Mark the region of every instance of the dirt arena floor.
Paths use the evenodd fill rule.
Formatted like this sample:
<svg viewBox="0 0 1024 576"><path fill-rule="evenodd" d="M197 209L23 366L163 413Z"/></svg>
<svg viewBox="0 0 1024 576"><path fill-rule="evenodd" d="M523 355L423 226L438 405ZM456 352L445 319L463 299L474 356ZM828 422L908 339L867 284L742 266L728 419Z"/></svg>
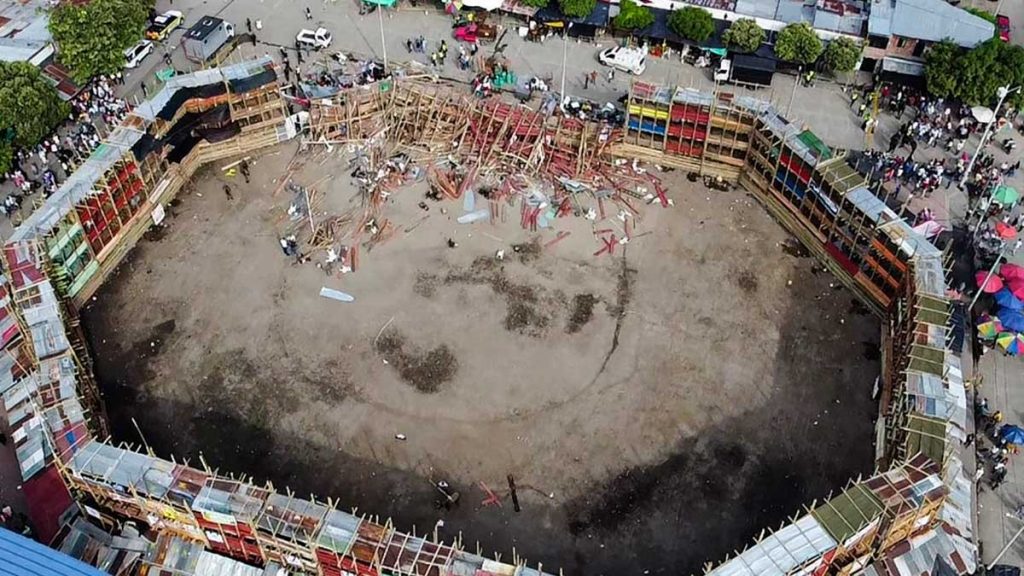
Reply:
<svg viewBox="0 0 1024 576"><path fill-rule="evenodd" d="M139 442L132 416L157 454L198 457L223 471L243 472L303 494L330 495L359 510L393 517L400 528L427 532L442 518L440 534L509 558L512 548L535 564L572 574L686 574L747 544L752 536L872 467L874 404L869 397L878 369L878 323L809 258L787 246L787 235L746 192L710 192L675 172L663 175L676 205L644 207L636 238L613 256L592 256L599 246L584 218L559 218L555 227L572 235L547 249L552 230L536 235L520 230L516 208L505 223L460 225L461 203L425 201L422 182L395 193L387 212L402 233L361 257L359 270L330 277L312 263L296 265L282 254L277 242L290 194L271 195L295 147L278 149L254 162L252 185L207 168L171 208L165 228L151 231L84 312L116 439ZM311 161L295 181L308 184L328 174L325 210L338 214L358 204L341 154L323 165ZM483 507L481 483L506 496L506 475L515 475L523 511L515 513L507 496L500 507ZM463 495L457 508L443 510L431 479L449 481ZM322 285L351 293L356 301L346 304L318 296ZM225 181L233 187L234 201L222 192Z"/></svg>

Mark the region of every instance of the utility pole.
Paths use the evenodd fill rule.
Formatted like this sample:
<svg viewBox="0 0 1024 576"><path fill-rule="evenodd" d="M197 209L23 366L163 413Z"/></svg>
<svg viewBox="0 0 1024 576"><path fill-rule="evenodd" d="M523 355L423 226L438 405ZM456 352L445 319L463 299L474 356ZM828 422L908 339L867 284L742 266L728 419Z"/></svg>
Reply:
<svg viewBox="0 0 1024 576"><path fill-rule="evenodd" d="M382 48L383 58L383 64L386 71L388 67L388 60L385 36L384 30L383 17L382 13L384 9L384 6L379 6L377 10L378 14L380 32Z"/></svg>
<svg viewBox="0 0 1024 576"><path fill-rule="evenodd" d="M796 79L791 93L791 96L787 110L786 116L790 116L795 97L796 90L799 83L802 77L803 66L801 65L798 69L798 75Z"/></svg>
<svg viewBox="0 0 1024 576"><path fill-rule="evenodd" d="M1005 554L1015 543L1020 536L1024 533L1024 523L1004 546L992 561L986 565L986 569L990 569L999 562L999 561ZM1006 516L1020 520L1020 518L1014 515L1007 513Z"/></svg>
<svg viewBox="0 0 1024 576"><path fill-rule="evenodd" d="M568 27L563 30L563 49L561 69L560 95L563 103L566 97L566 67L567 57L568 35Z"/></svg>
<svg viewBox="0 0 1024 576"><path fill-rule="evenodd" d="M998 94L999 98L995 109L989 122L988 122L976 149L959 184L963 187L970 175L978 157L988 138L993 125L996 121L1001 107L1006 97L1010 94L1020 90L1019 86L1011 89L1009 86L1003 86L998 89Z"/></svg>
<svg viewBox="0 0 1024 576"><path fill-rule="evenodd" d="M993 276L1002 259L1005 257L1005 253L1008 247L1005 241L996 259L985 278L971 302L967 310L967 314L970 315L970 313L980 296L984 291L983 289Z"/></svg>

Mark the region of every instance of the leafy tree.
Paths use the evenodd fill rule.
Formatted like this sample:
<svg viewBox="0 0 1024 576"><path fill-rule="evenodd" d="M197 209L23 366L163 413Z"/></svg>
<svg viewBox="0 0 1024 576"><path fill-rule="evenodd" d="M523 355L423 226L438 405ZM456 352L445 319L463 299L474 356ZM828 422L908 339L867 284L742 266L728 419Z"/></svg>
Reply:
<svg viewBox="0 0 1024 576"><path fill-rule="evenodd" d="M723 34L723 42L729 47L741 52L753 52L757 50L765 40L765 31L759 27L754 19L746 18L741 18L731 24L729 28Z"/></svg>
<svg viewBox="0 0 1024 576"><path fill-rule="evenodd" d="M714 32L715 28L711 12L695 6L687 6L679 10L674 11L669 15L668 26L681 37L697 42L702 42L708 39Z"/></svg>
<svg viewBox="0 0 1024 576"><path fill-rule="evenodd" d="M520 3L529 6L539 8L543 8L547 6L550 2L550 0L520 0L519 4Z"/></svg>
<svg viewBox="0 0 1024 576"><path fill-rule="evenodd" d="M801 22L788 25L779 32L775 45L775 53L782 60L806 65L815 62L821 54L823 49L822 43L815 33L812 27L807 22Z"/></svg>
<svg viewBox="0 0 1024 576"><path fill-rule="evenodd" d="M25 147L34 146L50 133L69 113L69 106L61 101L54 86L47 81L36 67L26 62L0 62L0 173L9 170L11 150L13 146Z"/></svg>
<svg viewBox="0 0 1024 576"><path fill-rule="evenodd" d="M827 69L833 72L850 72L854 70L860 59L862 49L861 45L849 38L845 37L839 37L828 43L823 52L822 56Z"/></svg>
<svg viewBox="0 0 1024 576"><path fill-rule="evenodd" d="M596 7L596 0L559 0L560 7L563 14L571 18L582 18L590 15Z"/></svg>
<svg viewBox="0 0 1024 576"><path fill-rule="evenodd" d="M993 24L997 24L996 15L990 12L980 9L972 7L966 7L963 9L971 14L979 17Z"/></svg>
<svg viewBox="0 0 1024 576"><path fill-rule="evenodd" d="M925 56L925 63L924 74L928 92L936 96L945 98L951 96L957 92L959 71L960 49L955 43L948 39L931 46Z"/></svg>
<svg viewBox="0 0 1024 576"><path fill-rule="evenodd" d="M0 174L6 173L10 172L13 166L13 149L9 142L0 142Z"/></svg>
<svg viewBox="0 0 1024 576"><path fill-rule="evenodd" d="M1002 42L997 39L992 39L975 47L958 60L956 68L957 76L955 96L970 105L990 105L994 103L998 89L1006 85L1017 86L1024 82L1024 48ZM1019 107L1024 100L1018 91L1007 99L1009 104Z"/></svg>
<svg viewBox="0 0 1024 576"><path fill-rule="evenodd" d="M75 80L82 83L97 75L116 72L124 66L124 51L140 39L153 3L149 0L93 0L80 5L70 2L62 2L51 12L49 25L52 36L59 46L59 60L70 69Z"/></svg>
<svg viewBox="0 0 1024 576"><path fill-rule="evenodd" d="M652 12L648 8L638 5L632 0L622 0L620 3L620 11L613 21L613 25L617 28L628 30L638 30L646 28L654 23L655 18Z"/></svg>

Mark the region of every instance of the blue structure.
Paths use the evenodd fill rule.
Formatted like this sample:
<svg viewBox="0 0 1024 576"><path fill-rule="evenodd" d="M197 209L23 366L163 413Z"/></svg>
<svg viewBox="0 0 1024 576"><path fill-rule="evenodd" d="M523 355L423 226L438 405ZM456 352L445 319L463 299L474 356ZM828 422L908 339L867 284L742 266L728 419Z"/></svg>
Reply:
<svg viewBox="0 0 1024 576"><path fill-rule="evenodd" d="M0 576L107 576L103 572L80 561L6 529L0 527Z"/></svg>

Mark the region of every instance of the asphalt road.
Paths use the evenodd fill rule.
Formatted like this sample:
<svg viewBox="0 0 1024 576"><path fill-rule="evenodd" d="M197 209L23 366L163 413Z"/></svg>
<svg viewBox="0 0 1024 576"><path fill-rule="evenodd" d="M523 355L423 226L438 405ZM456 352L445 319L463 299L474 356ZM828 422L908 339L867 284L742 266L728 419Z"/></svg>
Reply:
<svg viewBox="0 0 1024 576"><path fill-rule="evenodd" d="M178 69L187 71L195 65L184 58L179 42L185 30L205 15L215 15L233 22L237 31L244 32L246 18L263 21L257 46L245 45L235 50L240 56L269 54L279 60L278 46L293 47L296 33L303 28L325 27L334 35L334 43L330 49L383 59L386 54L390 61L418 60L426 65L431 50L443 39L447 40L452 55L456 53L455 42L451 35L451 19L434 8L414 10L403 1L397 9L361 15L355 0L336 0L309 4L313 18L307 21L305 13L306 4L283 0L162 0L157 3L158 10L173 8L185 13L185 24L173 33L139 68L128 75L125 94L141 96L138 83L144 78L151 89L158 84L152 73L165 66L162 60L163 49L172 50L174 64ZM560 90L564 70L565 92L600 102L613 101L627 91L632 76L618 71L610 82L606 76L608 69L597 62L596 54L616 41L610 37L596 43L552 37L541 43L527 41L518 37L517 29L521 22L512 17L492 13L489 18L508 27L506 54L518 76L536 76L549 80L553 89ZM772 87L748 93L774 101L781 110L792 108L792 115L809 124L830 145L847 148L863 148L865 138L837 83L821 82L813 88L799 87L793 91L794 77L778 74ZM677 55L669 58L648 58L647 70L640 78L652 82L712 89L711 71L682 63ZM404 40L421 35L428 40L428 54L408 54ZM458 70L455 56L450 55L442 71L447 77L471 79L472 73ZM601 78L584 90L584 75L596 70ZM748 92L734 86L728 89L735 92ZM483 44L483 51L491 49L494 44Z"/></svg>

